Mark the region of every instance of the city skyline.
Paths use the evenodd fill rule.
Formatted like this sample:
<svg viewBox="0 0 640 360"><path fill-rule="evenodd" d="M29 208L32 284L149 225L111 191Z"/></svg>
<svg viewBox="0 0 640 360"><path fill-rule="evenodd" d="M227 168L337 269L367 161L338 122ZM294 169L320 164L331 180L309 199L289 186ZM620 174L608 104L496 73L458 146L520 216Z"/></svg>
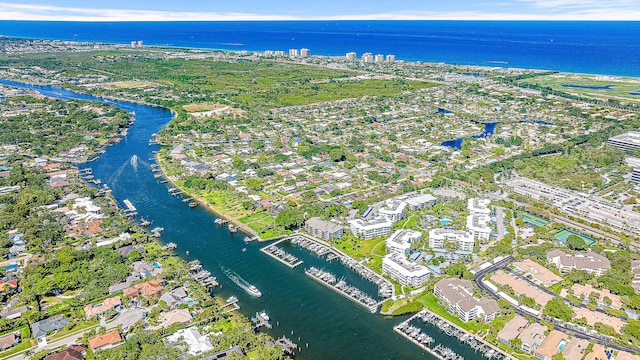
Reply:
<svg viewBox="0 0 640 360"><path fill-rule="evenodd" d="M478 2L465 0L450 3L409 0L402 0L394 2L366 1L357 1L346 3L333 0L328 0L321 3L301 3L288 0L272 3L250 0L213 4L188 0L180 2L142 0L133 3L121 0L107 1L94 1L89 4L75 0L61 0L54 3L40 0L24 0L19 2L15 1L0 1L0 20L100 21L193 21L284 20L640 20L640 0L614 0L606 2L591 0L519 0Z"/></svg>

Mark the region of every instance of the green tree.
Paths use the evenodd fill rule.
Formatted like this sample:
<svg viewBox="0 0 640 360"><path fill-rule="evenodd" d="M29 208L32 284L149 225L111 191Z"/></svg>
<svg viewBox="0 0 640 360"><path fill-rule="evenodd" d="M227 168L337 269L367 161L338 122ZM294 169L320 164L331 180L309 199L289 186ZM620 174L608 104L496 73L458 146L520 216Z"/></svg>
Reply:
<svg viewBox="0 0 640 360"><path fill-rule="evenodd" d="M554 298L550 300L544 308L543 313L547 315L561 320L567 322L571 321L573 317L573 312L571 306L565 303L562 299L558 297L554 297Z"/></svg>
<svg viewBox="0 0 640 360"><path fill-rule="evenodd" d="M304 224L304 217L300 212L295 209L290 208L284 210L279 213L275 220L275 223L289 230L299 227Z"/></svg>
<svg viewBox="0 0 640 360"><path fill-rule="evenodd" d="M582 251L587 249L587 245L584 240L584 239L578 236L572 234L567 237L567 244L569 248L573 250Z"/></svg>

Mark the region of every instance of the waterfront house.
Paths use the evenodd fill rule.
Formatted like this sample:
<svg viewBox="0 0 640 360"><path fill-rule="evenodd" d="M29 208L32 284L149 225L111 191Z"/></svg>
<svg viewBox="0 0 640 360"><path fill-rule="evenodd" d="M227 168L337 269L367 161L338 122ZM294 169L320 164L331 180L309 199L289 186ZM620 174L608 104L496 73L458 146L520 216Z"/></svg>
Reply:
<svg viewBox="0 0 640 360"><path fill-rule="evenodd" d="M214 349L207 336L200 334L196 327L191 327L186 329L181 329L166 338L164 343L169 347L174 347L181 343L186 344L189 354L195 356L208 352Z"/></svg>
<svg viewBox="0 0 640 360"><path fill-rule="evenodd" d="M527 353L532 354L541 343L545 337L544 335L548 328L545 326L538 323L532 323L525 329L521 333L518 338L521 340L521 349Z"/></svg>
<svg viewBox="0 0 640 360"><path fill-rule="evenodd" d="M162 295L158 300L164 301L170 309L178 306L185 303L184 300L188 297L187 293L183 287L178 287Z"/></svg>
<svg viewBox="0 0 640 360"><path fill-rule="evenodd" d="M147 297L151 297L158 296L162 292L164 281L162 278L157 278L145 282L133 285L130 287L123 290L123 295L128 297L131 299L135 299L141 295Z"/></svg>
<svg viewBox="0 0 640 360"><path fill-rule="evenodd" d="M513 319L506 323L502 330L499 331L497 335L497 339L502 343L507 346L511 346L511 341L517 338L524 329L528 324L528 321L523 317L517 314Z"/></svg>
<svg viewBox="0 0 640 360"><path fill-rule="evenodd" d="M541 360L549 360L559 352L564 346L568 337L567 335L561 332L556 330L552 330L547 336L540 344L534 352L535 357Z"/></svg>
<svg viewBox="0 0 640 360"><path fill-rule="evenodd" d="M160 326L166 329L170 326L177 323L187 323L191 321L192 317L188 309L177 309L171 311L159 314L159 318Z"/></svg>
<svg viewBox="0 0 640 360"><path fill-rule="evenodd" d="M584 353L589 344L587 340L574 337L566 344L562 350L562 355L565 360L581 360L584 355ZM618 358L617 360L622 360Z"/></svg>

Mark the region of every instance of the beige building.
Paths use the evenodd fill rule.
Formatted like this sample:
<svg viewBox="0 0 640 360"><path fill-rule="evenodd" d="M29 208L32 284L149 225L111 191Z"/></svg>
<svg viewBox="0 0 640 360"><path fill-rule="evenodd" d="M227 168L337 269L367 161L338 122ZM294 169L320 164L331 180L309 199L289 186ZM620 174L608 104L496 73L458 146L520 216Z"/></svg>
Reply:
<svg viewBox="0 0 640 360"><path fill-rule="evenodd" d="M516 270L520 272L531 280L535 283L546 287L550 286L558 282L562 281L562 278L555 274L550 270L530 259L526 259L524 260L513 264Z"/></svg>
<svg viewBox="0 0 640 360"><path fill-rule="evenodd" d="M551 360L552 357L558 353L562 342L566 342L568 335L556 330L552 330L544 340L540 344L535 351L534 354L535 357L541 360Z"/></svg>
<svg viewBox="0 0 640 360"><path fill-rule="evenodd" d="M506 323L502 330L499 331L497 335L497 339L502 343L507 346L511 346L511 340L516 339L520 334L524 330L528 324L528 322L523 316L517 315L512 319Z"/></svg>
<svg viewBox="0 0 640 360"><path fill-rule="evenodd" d="M486 322L493 320L500 312L500 308L496 301L492 299L478 299L473 296L473 283L469 280L454 278L447 278L439 281L435 284L433 292L448 312L459 317L462 321L467 322L473 320L485 321Z"/></svg>
<svg viewBox="0 0 640 360"><path fill-rule="evenodd" d="M611 268L610 262L606 257L592 252L588 252L583 254L569 255L560 250L556 249L547 253L547 261L557 267L561 273L567 273L573 270L583 270L595 276L600 276L606 271Z"/></svg>

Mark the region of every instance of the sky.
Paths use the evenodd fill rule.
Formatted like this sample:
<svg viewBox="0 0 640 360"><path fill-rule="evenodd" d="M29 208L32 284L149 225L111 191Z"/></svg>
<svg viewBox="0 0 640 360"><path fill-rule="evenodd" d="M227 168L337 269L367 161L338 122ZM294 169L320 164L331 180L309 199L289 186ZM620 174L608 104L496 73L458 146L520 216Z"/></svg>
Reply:
<svg viewBox="0 0 640 360"><path fill-rule="evenodd" d="M208 20L212 21L231 20L598 20L640 20L640 0L420 0L225 0L57 0L53 1L33 0L0 0L0 20L48 20L71 21L169 21Z"/></svg>

